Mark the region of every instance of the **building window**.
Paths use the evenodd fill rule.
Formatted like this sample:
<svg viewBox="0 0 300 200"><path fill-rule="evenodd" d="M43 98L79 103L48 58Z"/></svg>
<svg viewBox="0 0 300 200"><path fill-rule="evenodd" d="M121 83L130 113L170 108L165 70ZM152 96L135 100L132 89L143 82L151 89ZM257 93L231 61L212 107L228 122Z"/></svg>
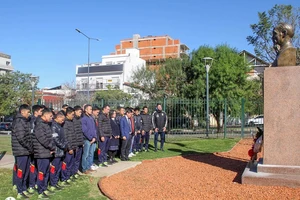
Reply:
<svg viewBox="0 0 300 200"><path fill-rule="evenodd" d="M103 89L103 78L97 78L96 81L96 89Z"/></svg>
<svg viewBox="0 0 300 200"><path fill-rule="evenodd" d="M8 61L6 61L6 66L10 65L10 62Z"/></svg>
<svg viewBox="0 0 300 200"><path fill-rule="evenodd" d="M88 82L87 84L88 80L87 78L85 79L81 79L81 88L83 89L87 89L88 87Z"/></svg>

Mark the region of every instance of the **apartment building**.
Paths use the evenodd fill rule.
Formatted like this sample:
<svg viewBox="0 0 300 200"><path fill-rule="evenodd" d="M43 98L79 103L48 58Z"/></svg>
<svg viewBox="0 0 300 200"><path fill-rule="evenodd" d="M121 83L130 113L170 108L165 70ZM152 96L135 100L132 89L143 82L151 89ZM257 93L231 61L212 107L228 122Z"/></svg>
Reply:
<svg viewBox="0 0 300 200"><path fill-rule="evenodd" d="M11 63L11 56L0 52L0 75L2 75L8 72L13 71L13 67Z"/></svg>
<svg viewBox="0 0 300 200"><path fill-rule="evenodd" d="M81 65L76 65L76 92L86 92L88 87L91 93L99 90L118 89L122 90L130 94L132 89L123 83L130 82L131 78L132 72L138 68L146 65L145 60L141 59L138 49L130 48L132 49L126 49L124 54L112 55L108 55L102 56L102 62L91 63L89 69L87 64Z"/></svg>
<svg viewBox="0 0 300 200"><path fill-rule="evenodd" d="M137 34L133 34L133 38L121 40L119 44L115 46L115 50L114 55L124 54L127 49L132 48L136 48L140 50L140 57L144 60L149 64L154 64L162 62L169 58L180 58L188 55L188 49L187 45L181 43L179 39L172 39L169 35L159 36L150 36L142 37Z"/></svg>

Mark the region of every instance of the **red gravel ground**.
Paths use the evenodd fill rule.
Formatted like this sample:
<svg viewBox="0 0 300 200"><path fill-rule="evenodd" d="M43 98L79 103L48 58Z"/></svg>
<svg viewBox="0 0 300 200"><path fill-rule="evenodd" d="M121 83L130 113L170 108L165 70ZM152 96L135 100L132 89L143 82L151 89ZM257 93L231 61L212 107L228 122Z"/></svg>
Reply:
<svg viewBox="0 0 300 200"><path fill-rule="evenodd" d="M136 167L117 174L112 176L103 178L98 184L105 195L112 199L120 200L165 199L179 200L188 199L227 199L277 199L300 199L300 188L295 188L248 185L241 184L241 176L249 159L247 153L252 144L252 139L243 139L229 152L225 152L210 154L204 154L185 156L179 156L175 157L144 161Z"/></svg>

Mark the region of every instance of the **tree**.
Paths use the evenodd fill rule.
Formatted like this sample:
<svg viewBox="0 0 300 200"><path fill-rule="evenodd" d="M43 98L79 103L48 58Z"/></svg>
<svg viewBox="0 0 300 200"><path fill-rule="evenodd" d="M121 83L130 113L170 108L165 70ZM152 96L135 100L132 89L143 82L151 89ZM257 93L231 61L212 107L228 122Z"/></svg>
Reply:
<svg viewBox="0 0 300 200"><path fill-rule="evenodd" d="M109 88L108 90L104 90L95 92L94 96L93 97L95 101L100 101L102 99L106 100L110 100L112 99L117 100L130 99L132 96L129 94L122 91L123 90Z"/></svg>
<svg viewBox="0 0 300 200"><path fill-rule="evenodd" d="M186 74L183 70L189 65L190 61L186 58L184 59L167 59L165 63L161 64L158 68L152 69L148 66L140 68L134 71L132 76L132 80L131 87L136 88L149 95L150 99L160 98L164 96L169 97L181 97L183 93L186 82Z"/></svg>
<svg viewBox="0 0 300 200"><path fill-rule="evenodd" d="M184 59L167 59L165 63L161 65L157 72L157 82L159 86L159 87L163 89L164 93L167 97L171 97L173 96L178 97L182 97L186 82L186 74L184 70L190 63L188 59Z"/></svg>
<svg viewBox="0 0 300 200"><path fill-rule="evenodd" d="M18 71L14 72L11 72L0 75L0 115L9 115L13 113L15 113L16 109L22 104L26 104L31 105L31 92L30 92L32 88L30 78L31 74L25 74ZM36 82L35 89L37 84Z"/></svg>
<svg viewBox="0 0 300 200"><path fill-rule="evenodd" d="M149 66L144 66L135 70L134 70L131 77L132 81L130 85L133 89L134 88L138 89L144 93L148 94L150 99L157 98L159 95L159 86L157 83L157 70L155 69L150 69Z"/></svg>
<svg viewBox="0 0 300 200"><path fill-rule="evenodd" d="M247 73L252 69L244 61L243 57L240 56L237 50L226 45L220 45L214 48L207 46L200 46L199 49L192 53L192 58L191 65L187 71L191 76L186 95L188 97L205 99L206 93L205 94L206 84L206 73L203 60L204 57L212 57L214 60L209 72L209 95L211 100L210 105L210 113L213 115L217 122L218 131L220 131L221 126L220 121L221 114L223 110L223 100L228 99L228 109L232 113L236 113L240 112L240 101L242 97L247 97L251 92L246 90L249 89L249 84L247 78Z"/></svg>
<svg viewBox="0 0 300 200"><path fill-rule="evenodd" d="M253 35L247 37L247 41L254 46L255 55L268 62L272 63L276 56L275 50L273 48L272 36L273 28L279 24L279 22L284 22L293 25L295 30L295 35L293 39L293 43L295 47L300 47L300 8L295 8L290 5L275 5L273 8L266 12L266 11L262 12L258 12L258 16L259 20L257 24L251 24L250 26L252 30Z"/></svg>

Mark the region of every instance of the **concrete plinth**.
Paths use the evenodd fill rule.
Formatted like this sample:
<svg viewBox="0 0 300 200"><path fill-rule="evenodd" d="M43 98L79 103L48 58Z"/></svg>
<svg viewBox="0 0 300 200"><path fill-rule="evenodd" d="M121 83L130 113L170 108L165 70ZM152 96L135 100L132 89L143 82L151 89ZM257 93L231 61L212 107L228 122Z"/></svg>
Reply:
<svg viewBox="0 0 300 200"><path fill-rule="evenodd" d="M262 185L277 185L293 187L300 187L300 66L291 66L289 67L277 67L269 68L264 71L264 147L263 160L262 162L252 166L248 165L242 177L242 183Z"/></svg>

